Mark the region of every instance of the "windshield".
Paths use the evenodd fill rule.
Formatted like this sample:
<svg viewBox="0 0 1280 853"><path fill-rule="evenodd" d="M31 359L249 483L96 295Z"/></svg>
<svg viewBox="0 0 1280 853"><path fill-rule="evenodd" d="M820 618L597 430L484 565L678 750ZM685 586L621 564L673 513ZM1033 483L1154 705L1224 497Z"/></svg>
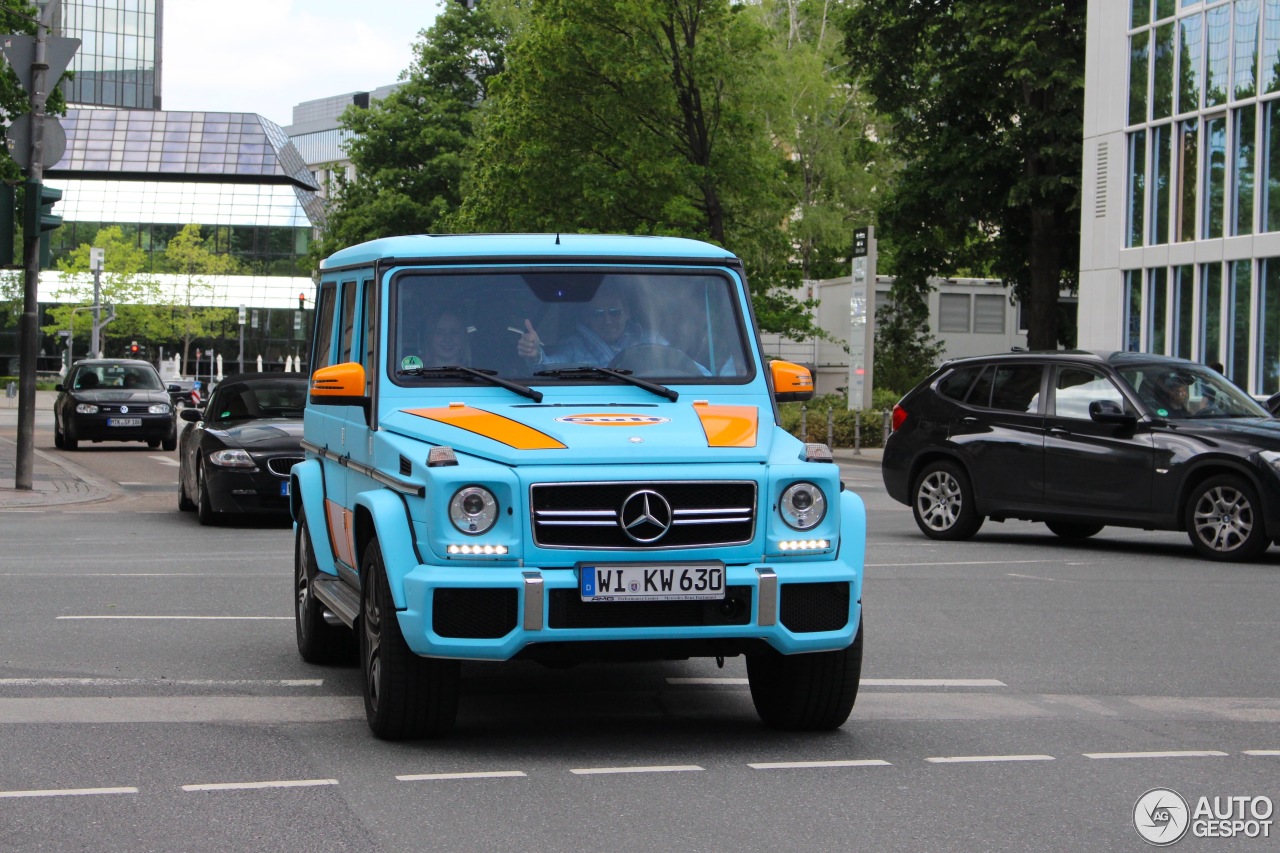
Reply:
<svg viewBox="0 0 1280 853"><path fill-rule="evenodd" d="M110 365L82 365L78 371L74 383L74 390L117 389L159 391L164 390L157 373L148 366L124 365L108 364Z"/></svg>
<svg viewBox="0 0 1280 853"><path fill-rule="evenodd" d="M277 418L303 418L308 386L304 378L282 378L247 382L223 383L215 390L206 409L208 419L214 421Z"/></svg>
<svg viewBox="0 0 1280 853"><path fill-rule="evenodd" d="M1157 363L1129 366L1120 369L1119 373L1156 416L1173 420L1193 418L1239 418L1271 417L1255 401L1222 375L1206 367L1190 364Z"/></svg>
<svg viewBox="0 0 1280 853"><path fill-rule="evenodd" d="M392 292L389 372L398 384L473 385L478 379L460 371L431 372L436 367L467 367L529 385L618 383L605 372L563 370L575 366L603 367L664 382L741 383L751 379L752 368L744 342L745 325L730 280L722 274L702 271L618 273L582 270L565 272L405 274L396 278Z"/></svg>

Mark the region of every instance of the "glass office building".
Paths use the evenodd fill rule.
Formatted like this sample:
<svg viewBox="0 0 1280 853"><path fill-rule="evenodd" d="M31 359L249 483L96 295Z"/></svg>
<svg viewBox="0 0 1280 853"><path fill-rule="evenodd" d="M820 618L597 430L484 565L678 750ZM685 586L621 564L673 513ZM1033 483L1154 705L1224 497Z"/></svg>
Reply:
<svg viewBox="0 0 1280 853"><path fill-rule="evenodd" d="M1079 334L1081 348L1119 349L1170 354L1221 366L1231 381L1257 395L1280 391L1280 0L1089 0L1088 17Z"/></svg>
<svg viewBox="0 0 1280 853"><path fill-rule="evenodd" d="M75 72L74 79L63 82L62 89L69 104L91 106L155 110L161 109L161 46L163 11L163 0L63 0L55 26L62 35L82 39L82 44L71 62L70 70ZM36 5L42 9L47 3L37 0Z"/></svg>

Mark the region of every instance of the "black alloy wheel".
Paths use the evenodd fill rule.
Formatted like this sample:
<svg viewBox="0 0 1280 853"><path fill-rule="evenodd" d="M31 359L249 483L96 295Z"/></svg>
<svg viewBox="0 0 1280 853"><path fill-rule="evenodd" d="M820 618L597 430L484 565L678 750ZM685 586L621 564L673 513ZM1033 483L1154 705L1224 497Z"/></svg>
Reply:
<svg viewBox="0 0 1280 853"><path fill-rule="evenodd" d="M218 514L213 510L205 474L205 464L203 458L197 458L195 477L196 481L195 488L196 493L195 502L195 508L200 524L206 526L219 524Z"/></svg>
<svg viewBox="0 0 1280 853"><path fill-rule="evenodd" d="M365 549L360 573L363 583L362 605L358 629L367 721L375 736L387 740L407 740L443 735L453 728L457 714L460 672L460 661L419 657L410 650L401 633L378 541L374 537Z"/></svg>
<svg viewBox="0 0 1280 853"><path fill-rule="evenodd" d="M312 586L319 572L304 515L300 513L295 534L294 576L296 640L300 656L309 663L322 665L348 662L354 659L355 636L346 626L330 624L324 617L325 606L314 596Z"/></svg>

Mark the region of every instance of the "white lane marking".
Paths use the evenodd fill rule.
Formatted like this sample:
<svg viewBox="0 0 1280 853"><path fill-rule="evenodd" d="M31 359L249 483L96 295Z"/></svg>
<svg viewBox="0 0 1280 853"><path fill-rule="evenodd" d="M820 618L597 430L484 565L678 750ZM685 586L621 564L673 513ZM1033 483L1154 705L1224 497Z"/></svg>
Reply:
<svg viewBox="0 0 1280 853"><path fill-rule="evenodd" d="M1062 564L1064 560L1023 560L1019 561L993 560L984 560L982 561L954 561L926 562L920 561L901 563L865 564L865 568L910 567L920 567L987 565L1011 565L1034 564Z"/></svg>
<svg viewBox="0 0 1280 853"><path fill-rule="evenodd" d="M925 761L933 763L977 763L1000 762L1045 761L1055 760L1054 756L1029 754L1027 755L1002 755L968 756L927 757Z"/></svg>
<svg viewBox="0 0 1280 853"><path fill-rule="evenodd" d="M875 759L867 760L840 760L818 761L770 762L749 763L749 767L759 770L782 769L800 769L850 767L893 766L887 761Z"/></svg>
<svg viewBox="0 0 1280 853"><path fill-rule="evenodd" d="M218 783L183 785L182 790L187 792L249 790L279 788L329 786L338 785L338 779L311 779L309 780L286 780L236 783Z"/></svg>
<svg viewBox="0 0 1280 853"><path fill-rule="evenodd" d="M242 573L218 573L194 572L155 572L149 573L133 572L61 573L0 573L0 577L9 578L37 578L56 581L69 578L130 577L150 578L157 577L174 577L198 579L211 578L279 578L280 572ZM122 562L161 562L160 560L138 560ZM174 562L170 557L162 562Z"/></svg>
<svg viewBox="0 0 1280 853"><path fill-rule="evenodd" d="M996 679L945 679L863 678L860 682L860 686L873 687L1007 687L1005 683ZM747 686L749 682L748 678L732 677L669 677L665 680L671 685L694 686L718 685L723 686Z"/></svg>
<svg viewBox="0 0 1280 853"><path fill-rule="evenodd" d="M138 787L116 787L111 788L57 789L48 790L0 791L0 798L26 798L72 796L106 795L119 794L138 794Z"/></svg>
<svg viewBox="0 0 1280 853"><path fill-rule="evenodd" d="M1217 757L1228 756L1226 752L1210 750L1192 751L1158 751L1136 752L1092 753L1085 753L1084 756L1091 759L1120 759L1153 758L1207 757Z"/></svg>
<svg viewBox="0 0 1280 853"><path fill-rule="evenodd" d="M528 777L524 771L484 771L482 772L469 772L449 773L397 775L396 780L401 781L457 780L475 779Z"/></svg>
<svg viewBox="0 0 1280 853"><path fill-rule="evenodd" d="M619 767L578 768L569 770L573 775L596 775L619 774L679 772L704 771L702 767L695 765L672 765L670 766L641 766Z"/></svg>
<svg viewBox="0 0 1280 853"><path fill-rule="evenodd" d="M148 457L169 466L176 467L180 465L179 461L170 457L157 455L152 455Z"/></svg>
<svg viewBox="0 0 1280 853"><path fill-rule="evenodd" d="M157 686L166 685L212 687L266 686L277 687L323 687L323 679L250 680L220 680L139 678L51 677L49 678L0 678L0 687L28 686L43 687L82 686L94 687Z"/></svg>
<svg viewBox="0 0 1280 853"><path fill-rule="evenodd" d="M199 616L177 615L66 615L56 617L57 620L157 620L198 621L261 621L294 620L293 616Z"/></svg>
<svg viewBox="0 0 1280 853"><path fill-rule="evenodd" d="M1009 573L1006 576L1021 579L1031 579L1049 582L1066 582L1070 583L1072 581L1061 581L1057 579L1023 574Z"/></svg>
<svg viewBox="0 0 1280 853"><path fill-rule="evenodd" d="M1264 749L1262 750L1247 750L1243 751L1243 754L1253 756L1280 756L1280 749Z"/></svg>

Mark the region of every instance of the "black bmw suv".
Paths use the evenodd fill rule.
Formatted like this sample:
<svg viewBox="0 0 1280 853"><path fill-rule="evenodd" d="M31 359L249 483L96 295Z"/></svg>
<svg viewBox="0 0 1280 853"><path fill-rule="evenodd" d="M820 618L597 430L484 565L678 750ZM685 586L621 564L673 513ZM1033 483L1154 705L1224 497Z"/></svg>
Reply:
<svg viewBox="0 0 1280 853"><path fill-rule="evenodd" d="M1043 521L1052 532L1065 538L1088 538L1107 526L1186 531L1196 550L1207 559L1241 561L1258 558L1280 534L1280 422L1220 373L1190 361L1142 353L1062 351L1009 353L950 361L905 396L893 411L893 432L885 445L882 474L889 495L910 507L923 534L943 541L973 537L986 518Z"/></svg>

